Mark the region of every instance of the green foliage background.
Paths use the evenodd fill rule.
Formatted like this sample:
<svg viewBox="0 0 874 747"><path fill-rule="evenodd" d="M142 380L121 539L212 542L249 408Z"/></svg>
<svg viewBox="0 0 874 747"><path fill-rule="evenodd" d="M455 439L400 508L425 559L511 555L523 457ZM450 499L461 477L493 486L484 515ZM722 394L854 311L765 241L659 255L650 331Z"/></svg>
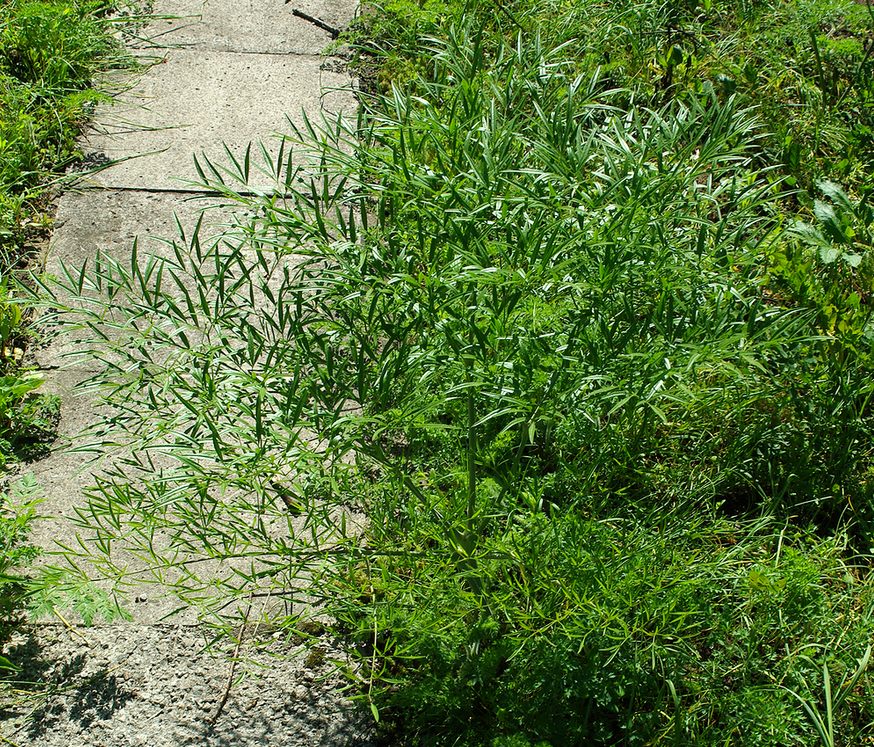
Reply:
<svg viewBox="0 0 874 747"><path fill-rule="evenodd" d="M870 158L872 15L867 5L829 2L395 3L363 16L350 33L365 83L358 117L309 121L275 150L255 146L220 163L198 157L203 185L237 216L218 236L185 226L165 256L97 257L87 268L67 268L43 302L103 370L88 385L102 390L115 413L96 428L93 448L131 447L94 485L79 517L88 561L123 585L127 553L151 560L154 577L232 628L256 595L323 612L351 649L350 690L369 706L389 744L862 745L874 722L868 665L872 632L872 383ZM272 621L305 634L305 612ZM274 189L250 189L256 170L274 179Z"/></svg>
<svg viewBox="0 0 874 747"><path fill-rule="evenodd" d="M47 185L78 157L75 138L92 104L100 98L91 83L97 71L121 63L117 43L108 31L104 17L112 5L102 2L3 0L0 4L0 476L5 488L0 498L0 642L5 642L35 586L21 574L37 552L26 540L30 524L35 515L37 488L28 476L8 485L9 476L20 462L40 457L55 435L60 403L56 397L37 393L43 378L22 368L21 360L28 336L27 314L16 284L51 222ZM0 669L14 669L16 664L0 657Z"/></svg>

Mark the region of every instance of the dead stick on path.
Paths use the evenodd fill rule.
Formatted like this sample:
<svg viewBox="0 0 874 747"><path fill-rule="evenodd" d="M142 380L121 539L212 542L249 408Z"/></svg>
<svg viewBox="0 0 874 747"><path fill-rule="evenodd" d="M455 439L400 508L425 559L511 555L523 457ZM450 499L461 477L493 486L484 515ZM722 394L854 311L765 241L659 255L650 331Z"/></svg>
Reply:
<svg viewBox="0 0 874 747"><path fill-rule="evenodd" d="M337 39L341 33L340 29L333 26L296 8L292 8L292 13L294 16L303 19L329 33L333 39ZM291 0L285 0L287 5Z"/></svg>
<svg viewBox="0 0 874 747"><path fill-rule="evenodd" d="M233 653L229 675L223 694L213 714L208 720L209 725L214 725L223 711L229 697L234 682L235 672L246 626L251 609L251 596L250 594L248 605L241 624Z"/></svg>
<svg viewBox="0 0 874 747"><path fill-rule="evenodd" d="M55 608L53 608L52 611L55 616L64 624L71 634L77 637L82 641L87 642L87 638L77 631L71 623Z"/></svg>

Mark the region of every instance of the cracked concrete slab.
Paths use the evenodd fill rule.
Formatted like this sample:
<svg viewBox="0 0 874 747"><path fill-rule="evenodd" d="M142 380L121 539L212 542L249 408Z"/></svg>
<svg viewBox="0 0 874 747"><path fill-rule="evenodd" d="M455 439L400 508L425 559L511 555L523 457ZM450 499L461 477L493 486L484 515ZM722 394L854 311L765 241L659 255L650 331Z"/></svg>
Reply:
<svg viewBox="0 0 874 747"><path fill-rule="evenodd" d="M293 14L296 9L338 30L345 30L355 14L357 4L344 0L159 0L153 6L154 19L138 32L132 44L141 48L194 46L203 50L275 54L320 54L332 43L331 33L311 22Z"/></svg>
<svg viewBox="0 0 874 747"><path fill-rule="evenodd" d="M276 176L258 169L263 162L258 153L258 143L263 143L271 154L277 153L282 136L290 133L289 121L299 126L304 123L303 111L311 117L354 111L354 100L348 77L318 57L247 54L182 49L168 51L163 62L153 65L111 103L99 107L82 145L88 161L107 166L81 183L88 187L136 189L193 189L199 180L194 164L195 156L235 170L227 150L243 163L248 146L253 149L252 168L245 181L252 187L267 189L276 186Z"/></svg>
<svg viewBox="0 0 874 747"><path fill-rule="evenodd" d="M90 262L98 251L120 258L129 257L136 241L139 252L160 253L165 252L169 242L176 240L190 240L193 229L200 221L199 235L203 241L219 235L234 226L234 218L226 203L198 193L105 189L66 193L60 200L56 215L54 232L43 261L45 271L52 275L60 274L62 265L78 267Z"/></svg>

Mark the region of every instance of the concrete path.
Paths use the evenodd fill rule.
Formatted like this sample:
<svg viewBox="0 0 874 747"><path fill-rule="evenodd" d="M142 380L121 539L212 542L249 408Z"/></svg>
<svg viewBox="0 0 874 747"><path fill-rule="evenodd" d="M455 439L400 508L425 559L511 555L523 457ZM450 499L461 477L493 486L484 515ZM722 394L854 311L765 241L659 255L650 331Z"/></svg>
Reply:
<svg viewBox="0 0 874 747"><path fill-rule="evenodd" d="M140 251L161 251L160 237L176 235L176 223L193 226L202 207L191 201L197 176L192 158L199 153L221 162L225 146L240 154L249 142L269 141L305 113L352 108L349 81L337 61L320 56L331 34L293 14L294 7L335 27L344 27L354 12L354 0L209 0L159 0L151 11L157 16L177 16L151 22L128 42L138 54L159 55L163 59L138 76L112 106L101 106L84 141L85 156L93 162L118 162L62 197L46 264L50 271L62 263L78 265L101 249L123 258L138 236ZM327 639L315 657L293 642L255 632L236 657L245 660L233 669L228 659L205 651L206 633L189 619L169 624L160 620L175 604L152 588L135 598L133 622L92 628L39 625L18 640L16 657L28 661L31 673L62 688L42 700L29 722L19 704L3 704L3 735L12 744L51 747L161 745L291 746L368 744L368 722L341 697L326 660L343 656ZM46 390L62 395L61 437L53 454L32 469L46 496L41 511L52 518L37 525L35 541L50 550L56 541L73 542L75 533L68 519L90 479L90 467L63 449L95 416L95 406L72 390L76 383L90 376L88 367L66 362L70 341L59 340L36 356L47 377ZM237 682L246 671L253 677Z"/></svg>

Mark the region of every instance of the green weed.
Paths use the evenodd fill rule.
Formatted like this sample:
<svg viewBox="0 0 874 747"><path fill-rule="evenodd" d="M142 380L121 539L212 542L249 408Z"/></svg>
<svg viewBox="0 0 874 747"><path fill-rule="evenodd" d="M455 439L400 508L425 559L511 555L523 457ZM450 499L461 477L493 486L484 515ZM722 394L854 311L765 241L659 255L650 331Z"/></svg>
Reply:
<svg viewBox="0 0 874 747"><path fill-rule="evenodd" d="M0 645L6 644L11 631L17 623L26 605L27 581L21 573L24 567L28 566L36 556L38 550L27 542L31 523L35 515L36 506L35 495L37 486L30 475L14 483L10 491L0 494ZM16 664L4 656L0 656L0 674L4 670L16 670Z"/></svg>
<svg viewBox="0 0 874 747"><path fill-rule="evenodd" d="M854 671L870 642L871 361L865 337L824 323L822 298L805 297L791 279L809 270L808 288L827 281L834 270L863 283L866 203L825 181L816 226L788 198L763 113L727 81L693 86L687 29L710 18L769 17L774 5L634 5L586 9L603 22L591 54L618 50L620 64L601 71L564 36L566 18L589 23L579 7L501 5L470 4L462 21L441 6L401 6L366 23L394 25L412 13L418 58L399 40L388 66L410 55L400 81L384 79L368 93L358 118L309 121L274 151L255 145L222 161L196 159L203 186L235 210L234 224L216 238L183 226L164 259L134 250L125 261L99 254L87 267L66 267L43 302L100 372L90 382L114 409L84 450L125 449L112 468L98 475L78 516L84 557L123 589L129 552L150 562L153 577L213 619L227 622L257 595L325 613L358 659L350 683L396 744L812 744L811 687L826 672ZM836 740L859 741L872 721L870 694L861 673L829 721ZM273 190L248 188L256 171L274 178ZM630 62L658 74L631 82ZM537 23L551 11L561 23Z"/></svg>
<svg viewBox="0 0 874 747"><path fill-rule="evenodd" d="M415 82L416 73L429 74L430 68L421 52L421 39L445 34L451 23L465 17L483 25L486 45L497 39L511 40L519 30L542 34L547 48L567 44L565 55L583 76L599 73L606 86L625 88L634 104L655 107L674 97L684 101L709 91L721 97L736 96L743 106L756 106L768 136L762 142L762 165L780 163L791 181L810 187L815 179L826 175L864 188L871 170L874 61L874 17L864 4L831 0L750 2L733 0L671 3L648 1L610 3L518 0L493 5L467 2L390 3L362 16L347 37L363 52L361 69L366 78L375 78L384 92L392 80L404 86Z"/></svg>

